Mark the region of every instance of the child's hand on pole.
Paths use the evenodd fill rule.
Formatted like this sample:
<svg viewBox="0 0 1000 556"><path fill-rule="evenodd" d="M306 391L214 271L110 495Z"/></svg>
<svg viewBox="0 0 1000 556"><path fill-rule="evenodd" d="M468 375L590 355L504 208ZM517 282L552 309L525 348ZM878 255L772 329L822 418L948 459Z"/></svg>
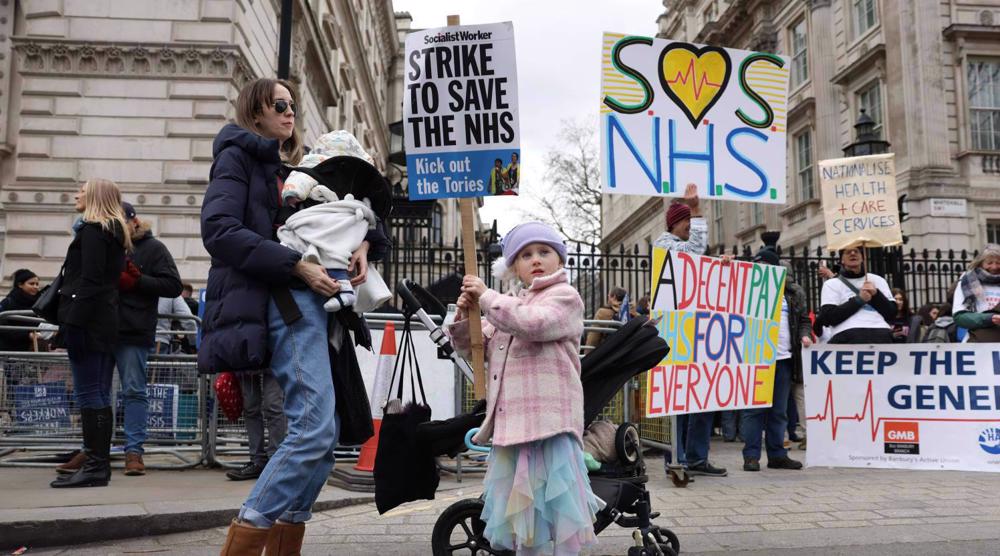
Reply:
<svg viewBox="0 0 1000 556"><path fill-rule="evenodd" d="M463 294L468 294L471 301L477 301L482 294L486 292L487 288L485 284L478 276L472 275L467 275L463 278L463 282L461 290Z"/></svg>
<svg viewBox="0 0 1000 556"><path fill-rule="evenodd" d="M465 319L473 303L469 296L463 292L456 301L457 309L455 317L455 323Z"/></svg>

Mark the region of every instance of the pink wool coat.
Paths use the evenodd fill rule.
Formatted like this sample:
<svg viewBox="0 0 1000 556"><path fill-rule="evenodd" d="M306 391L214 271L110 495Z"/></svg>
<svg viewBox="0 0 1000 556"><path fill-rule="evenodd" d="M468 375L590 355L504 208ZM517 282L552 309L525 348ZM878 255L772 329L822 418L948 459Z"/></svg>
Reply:
<svg viewBox="0 0 1000 556"><path fill-rule="evenodd" d="M583 423L583 392L580 377L579 343L583 332L583 302L577 291L569 284L566 272L561 270L552 275L536 278L531 286L513 295L503 295L491 289L481 296L480 304L485 316L483 327L487 365L488 393L486 417L474 441L483 444L491 438L495 446L509 446L548 438L564 432L573 434L582 445ZM467 358L471 350L468 319L454 323L446 330L458 352Z"/></svg>

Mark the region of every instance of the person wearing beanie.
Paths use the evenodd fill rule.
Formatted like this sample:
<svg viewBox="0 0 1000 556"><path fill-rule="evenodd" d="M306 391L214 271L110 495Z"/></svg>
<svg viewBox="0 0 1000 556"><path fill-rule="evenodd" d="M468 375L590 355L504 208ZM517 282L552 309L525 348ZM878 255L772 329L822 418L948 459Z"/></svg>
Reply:
<svg viewBox="0 0 1000 556"><path fill-rule="evenodd" d="M705 254L708 244L708 230L706 220L701 216L697 186L693 184L688 184L683 198L675 201L669 206L666 215L667 230L654 242L654 246L669 250L701 255Z"/></svg>
<svg viewBox="0 0 1000 556"><path fill-rule="evenodd" d="M851 247L840 251L841 268L838 276L824 282L821 295L821 305L815 327L831 327L830 344L868 344L893 343L891 320L897 315L897 306L888 284L881 276L866 272L864 254L861 248Z"/></svg>
<svg viewBox="0 0 1000 556"><path fill-rule="evenodd" d="M755 472L760 470L761 442L763 436L768 458L767 467L773 469L786 469L795 470L803 468L801 462L789 458L783 444L788 421L787 415L790 392L796 376L801 384L802 370L801 348L812 346L811 325L807 312L806 296L802 288L791 280L791 273L787 273L782 303L776 354L773 399L770 408L753 408L741 410L741 429L745 443L743 449L744 471ZM776 266L780 265L780 258L774 247L769 245L760 249L752 259L755 263Z"/></svg>
<svg viewBox="0 0 1000 556"><path fill-rule="evenodd" d="M561 237L550 227L537 221L519 225L506 234L502 242L502 256L494 266L495 274L514 283L511 293L504 295L486 287L480 277L465 275L455 321L445 329L458 353L468 356L471 344L468 312L477 300L484 314L483 330L486 358L489 362L487 414L474 441L480 444L493 439L484 485L484 535L493 547L522 553L553 552L557 554L578 554L584 547L597 543L592 523L600 502L591 490L582 448L583 424L583 392L578 355L583 328L583 302L563 267L566 260L566 248ZM534 501L523 504L525 491ZM531 496L548 491L550 496Z"/></svg>
<svg viewBox="0 0 1000 556"><path fill-rule="evenodd" d="M0 303L0 312L20 310L31 310L38 297L40 290L40 281L35 273L27 269L18 269L12 276L13 286L10 292ZM0 351L34 351L37 336L35 332L12 330L2 330L0 334ZM15 326L24 326L25 323L7 319L3 319L0 324Z"/></svg>
<svg viewBox="0 0 1000 556"><path fill-rule="evenodd" d="M706 220L701 216L699 199L696 184L687 184L683 198L675 201L669 206L666 215L667 230L654 242L654 246L673 251L699 255L704 255L708 245L708 232ZM715 412L705 412L677 416L678 444L677 460L687 466L690 475L726 476L728 470L715 467L708 462L709 446ZM665 465L669 465L669 453L665 453Z"/></svg>

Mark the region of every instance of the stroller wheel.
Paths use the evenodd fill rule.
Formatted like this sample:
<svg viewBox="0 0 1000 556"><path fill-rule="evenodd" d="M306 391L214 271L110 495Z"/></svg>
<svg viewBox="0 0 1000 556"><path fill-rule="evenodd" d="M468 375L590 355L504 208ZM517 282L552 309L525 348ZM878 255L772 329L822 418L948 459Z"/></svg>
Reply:
<svg viewBox="0 0 1000 556"><path fill-rule="evenodd" d="M625 464L635 464L641 457L641 443L638 429L633 423L622 423L616 431L615 446L619 461Z"/></svg>
<svg viewBox="0 0 1000 556"><path fill-rule="evenodd" d="M674 469L672 465L667 471L670 478L675 487L683 488L687 486L689 482L693 482L693 478L681 467Z"/></svg>
<svg viewBox="0 0 1000 556"><path fill-rule="evenodd" d="M680 546L679 539L675 533L668 529L659 526L655 526L653 532L664 554L672 554L676 555L680 553Z"/></svg>
<svg viewBox="0 0 1000 556"><path fill-rule="evenodd" d="M494 555L500 556L512 553L490 547L488 540L482 535L486 524L479 518L483 508L483 501L477 498L461 500L446 508L438 518L433 529L431 540L432 546L432 552L434 556L449 556L453 554Z"/></svg>

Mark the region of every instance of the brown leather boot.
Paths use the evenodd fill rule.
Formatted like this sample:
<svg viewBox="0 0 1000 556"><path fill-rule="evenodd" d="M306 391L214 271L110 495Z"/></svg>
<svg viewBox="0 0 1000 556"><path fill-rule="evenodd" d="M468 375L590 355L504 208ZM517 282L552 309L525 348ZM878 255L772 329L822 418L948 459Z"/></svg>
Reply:
<svg viewBox="0 0 1000 556"><path fill-rule="evenodd" d="M81 449L67 462L56 467L56 473L63 475L69 475L75 473L83 464L87 458L86 454Z"/></svg>
<svg viewBox="0 0 1000 556"><path fill-rule="evenodd" d="M138 476L145 475L145 469L143 459L141 454L134 452L126 452L126 464L124 474L128 476Z"/></svg>
<svg viewBox="0 0 1000 556"><path fill-rule="evenodd" d="M258 528L248 524L243 524L234 519L231 523L225 543L219 556L260 556L268 542L270 529Z"/></svg>
<svg viewBox="0 0 1000 556"><path fill-rule="evenodd" d="M267 541L265 556L300 556L305 529L305 523L291 523L275 522L271 528Z"/></svg>

